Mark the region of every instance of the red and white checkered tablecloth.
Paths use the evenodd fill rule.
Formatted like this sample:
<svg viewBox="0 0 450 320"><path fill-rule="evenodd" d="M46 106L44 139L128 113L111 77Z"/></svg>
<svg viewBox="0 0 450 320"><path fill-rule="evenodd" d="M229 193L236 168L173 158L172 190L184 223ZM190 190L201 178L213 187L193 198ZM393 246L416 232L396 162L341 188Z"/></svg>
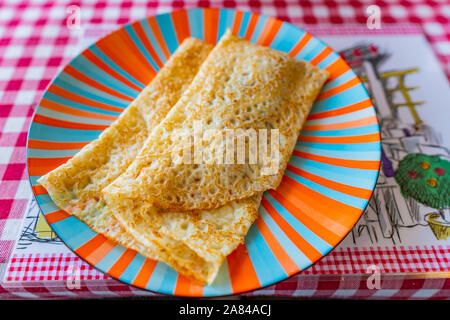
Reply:
<svg viewBox="0 0 450 320"><path fill-rule="evenodd" d="M67 7L74 4L81 8L81 24L105 24L120 25L152 15L181 8L206 7L224 7L256 12L276 17L308 29L308 24L366 24L367 18L366 10L369 5L376 4L381 8L381 23L414 23L421 26L448 78L450 79L450 5L449 1L399 0L392 1L356 0L326 0L304 1L282 0L261 0L185 1L181 0L165 1L104 1L2 0L0 4L0 265L10 260L16 234L11 230L17 230L31 194L27 176L25 163L27 131L32 117L34 105L38 102L46 87L59 70L77 53L79 35L66 27ZM383 290L369 290L366 284L367 276L345 276L346 281L342 281L344 276L320 276L311 271L291 278L278 284L260 290L257 294L324 297L421 298L448 299L450 295L450 280L447 274L437 278L431 278L425 274L414 278L390 277L383 278ZM108 296L153 295L109 279L83 281L79 290L71 291L65 286L44 282L39 286L29 286L26 282L13 288L0 284L0 298L27 298ZM432 261L435 254L415 256L414 248L405 248L398 251L411 263L423 259ZM339 252L333 251L327 261L339 260ZM406 266L396 266L399 273L407 271ZM334 268L335 264L324 264L322 268ZM442 259L448 264L448 257Z"/></svg>

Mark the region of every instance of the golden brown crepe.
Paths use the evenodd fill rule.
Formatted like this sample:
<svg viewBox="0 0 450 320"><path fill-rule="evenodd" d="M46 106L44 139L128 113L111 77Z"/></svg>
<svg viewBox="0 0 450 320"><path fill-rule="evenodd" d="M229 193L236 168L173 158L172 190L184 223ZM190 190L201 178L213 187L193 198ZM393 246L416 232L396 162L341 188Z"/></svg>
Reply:
<svg viewBox="0 0 450 320"><path fill-rule="evenodd" d="M258 209L260 205L261 193L257 196L233 202L219 208L210 210L202 210L187 212L161 212L149 203L128 200L124 199L123 207L127 210L120 210L111 206L111 211L125 229L140 243L146 247L151 247L156 259L165 262L180 273L203 284L212 284L225 258L236 249L238 245L244 243L244 238L251 226L258 216Z"/></svg>
<svg viewBox="0 0 450 320"><path fill-rule="evenodd" d="M124 173L103 191L108 194L108 203L119 210L126 210L124 199L151 203L161 209L173 211L202 210L217 208L236 200L249 198L268 189L276 188L280 182L302 126L320 89L328 77L328 73L304 61L298 61L281 52L254 44L237 37L228 30L202 65L193 82L162 122L152 133L135 160ZM216 134L195 144L199 145L204 155L210 156L217 149L225 149L226 139L218 143L213 143L217 134L223 135L229 129L255 130L259 140L262 136L260 129L272 130L279 129L279 161L273 174L266 174L267 165L260 156L256 163L228 164L224 160L210 163L200 162L184 163L179 159L185 159L184 151L197 147L191 143L186 146L186 140L177 138L173 133L185 130L189 136L195 137L195 125L200 122L203 131L216 130ZM245 139L246 161L251 153L249 149L249 139ZM268 139L265 146L269 152L275 152Z"/></svg>
<svg viewBox="0 0 450 320"><path fill-rule="evenodd" d="M133 248L145 256L153 258L153 247L140 244L122 228L116 219L111 215L102 195L102 189L124 172L136 156L152 129L159 124L189 85L197 72L199 67L213 47L196 39L186 39L152 81L126 109L117 120L96 139L87 145L66 163L45 175L37 181L47 189L50 196L57 206L85 222L90 228L127 247Z"/></svg>

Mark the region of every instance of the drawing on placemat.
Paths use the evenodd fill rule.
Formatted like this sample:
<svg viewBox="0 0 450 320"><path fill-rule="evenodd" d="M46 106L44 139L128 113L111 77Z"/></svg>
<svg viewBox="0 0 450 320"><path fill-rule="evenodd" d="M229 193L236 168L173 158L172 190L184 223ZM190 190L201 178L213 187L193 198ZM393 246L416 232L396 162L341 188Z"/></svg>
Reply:
<svg viewBox="0 0 450 320"><path fill-rule="evenodd" d="M418 86L406 86L406 78L411 74L419 72L418 68L403 69L384 72L379 71L380 67L390 56L380 51L375 45L358 45L341 51L340 53L362 80L372 98L377 114L380 126L382 146L382 157L381 168L375 191L363 215L351 232L354 244L368 243L360 238L368 238L372 244L381 242L385 239L391 240L393 244L402 243L402 229L420 226L428 226L438 240L446 240L450 234L450 198L449 194L450 150L442 145L441 138L434 128L421 120L416 108L425 107L425 101L415 101L411 96L410 92L418 89ZM406 123L399 115L399 108L408 108L410 116L414 119L413 123Z"/></svg>
<svg viewBox="0 0 450 320"><path fill-rule="evenodd" d="M23 228L21 230L16 248L18 250L22 250L27 248L35 243L58 244L59 246L62 242L50 227L43 216L34 198L32 198L29 203L27 211L24 218Z"/></svg>

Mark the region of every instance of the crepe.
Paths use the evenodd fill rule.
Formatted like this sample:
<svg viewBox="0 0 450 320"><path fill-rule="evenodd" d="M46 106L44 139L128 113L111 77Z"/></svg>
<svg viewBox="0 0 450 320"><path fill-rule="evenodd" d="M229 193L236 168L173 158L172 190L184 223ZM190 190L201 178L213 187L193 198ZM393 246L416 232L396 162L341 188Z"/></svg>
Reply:
<svg viewBox="0 0 450 320"><path fill-rule="evenodd" d="M121 176L104 189L109 204L121 211L126 211L126 205L133 201L142 201L150 203L162 210L175 211L202 210L218 208L230 202L251 197L279 185L303 124L319 91L329 74L304 61L298 61L283 53L251 43L234 35L228 30L202 65L190 86L158 127L152 132L136 159ZM259 156L256 163L250 163L250 156L254 154L249 138L244 139L244 163L236 163L237 151L232 152L231 164L221 154L206 161L195 162L189 154L195 154L195 150L199 150L208 157L215 155L217 150L226 150L226 139L216 139L227 134L231 129L242 129L231 141L232 142L254 130L258 141L262 140L258 151L259 155L264 154L264 149L278 161L269 163ZM199 123L203 132L211 131L215 133L196 141L196 127ZM264 128L268 137L274 137L278 145L272 143L271 139L264 140ZM184 132L184 136L193 139L179 139L178 132ZM268 175L267 168L275 168Z"/></svg>
<svg viewBox="0 0 450 320"><path fill-rule="evenodd" d="M127 209L122 211L112 206L111 211L125 229L142 245L153 248L155 259L165 262L186 277L197 280L201 284L212 284L225 258L236 249L238 245L244 243L244 238L252 224L257 219L262 193L257 196L233 202L217 209L179 212L161 212L150 203L124 200L123 207Z"/></svg>
<svg viewBox="0 0 450 320"><path fill-rule="evenodd" d="M38 182L46 188L51 198L58 207L75 216L87 224L90 228L127 247L133 248L148 257L154 258L154 247L140 244L130 235L124 229L110 212L103 198L102 189L123 173L135 158L152 129L157 126L175 104L191 82L197 72L199 67L213 47L196 39L186 39L180 46L152 81L122 113L119 118L96 139L84 147L72 158L64 164L40 178Z"/></svg>

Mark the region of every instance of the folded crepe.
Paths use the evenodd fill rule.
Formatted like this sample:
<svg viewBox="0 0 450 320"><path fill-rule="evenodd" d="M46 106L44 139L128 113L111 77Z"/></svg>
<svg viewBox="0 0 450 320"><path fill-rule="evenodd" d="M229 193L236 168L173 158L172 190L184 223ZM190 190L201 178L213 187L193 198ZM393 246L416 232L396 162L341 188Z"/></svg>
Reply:
<svg viewBox="0 0 450 320"><path fill-rule="evenodd" d="M90 228L123 245L139 252L144 256L164 262L180 273L201 283L211 284L215 278L223 261L243 240L246 233L258 215L260 196L232 203L218 209L209 211L161 213L146 202L142 207L140 202L125 204L127 211L119 212L107 206L101 190L126 169L136 156L150 132L164 117L175 103L192 80L198 68L213 47L195 39L187 39L180 46L157 76L112 125L101 134L99 138L87 145L69 161L42 177L38 180L47 190L57 206L85 222Z"/></svg>
<svg viewBox="0 0 450 320"><path fill-rule="evenodd" d="M152 81L122 113L119 118L96 139L84 147L72 158L66 163L41 177L38 182L46 188L51 198L58 207L75 216L87 224L90 228L123 245L131 248L150 258L155 258L155 247L141 244L128 234L125 230L110 212L103 198L102 189L123 173L135 158L149 134L161 121L175 104L191 82L198 70L201 64L212 49L210 45L196 39L186 39Z"/></svg>
<svg viewBox="0 0 450 320"><path fill-rule="evenodd" d="M284 53L251 43L234 35L228 30L205 60L191 84L165 118L151 134L135 160L122 175L104 189L109 205L119 212L126 212L133 201L149 203L162 210L174 211L205 210L221 207L231 202L252 197L268 189L275 188L279 185L303 124L319 91L328 77L328 73L304 61L296 60ZM237 150L226 149L243 137L243 161L237 163ZM209 157L209 161L191 161L196 150L201 150L204 157ZM258 159L252 163L250 159L255 152L252 137L259 142ZM203 132L214 132L196 140L199 126ZM228 139L223 137L234 129L235 136ZM271 161L269 166L267 159L278 159L274 167ZM179 139L179 132L192 139ZM225 153L230 152L231 158Z"/></svg>

